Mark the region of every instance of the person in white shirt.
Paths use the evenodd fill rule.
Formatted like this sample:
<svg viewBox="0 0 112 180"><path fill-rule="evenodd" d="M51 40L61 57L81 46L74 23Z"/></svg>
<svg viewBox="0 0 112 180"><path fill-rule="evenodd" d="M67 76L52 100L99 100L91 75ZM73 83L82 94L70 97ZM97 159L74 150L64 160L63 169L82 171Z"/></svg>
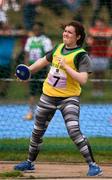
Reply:
<svg viewBox="0 0 112 180"><path fill-rule="evenodd" d="M24 63L29 66L30 65L32 64L40 58L42 57L49 51L53 48L52 43L49 37L46 36L43 32L43 27L44 27L43 23L39 22L38 22L34 24L32 31L33 35L27 39L24 50L25 50L25 56ZM29 95L30 93L29 103L30 111L26 114L24 118L27 120L32 120L35 108L35 95L36 97L38 91L38 93L42 93L41 92L43 81L39 81L39 79L44 79L46 76L47 70L49 69L45 68L44 69L38 72L37 74L33 75L32 74L31 80L33 80L29 82Z"/></svg>
<svg viewBox="0 0 112 180"><path fill-rule="evenodd" d="M1 9L0 10L0 22L7 23L7 16L5 12Z"/></svg>

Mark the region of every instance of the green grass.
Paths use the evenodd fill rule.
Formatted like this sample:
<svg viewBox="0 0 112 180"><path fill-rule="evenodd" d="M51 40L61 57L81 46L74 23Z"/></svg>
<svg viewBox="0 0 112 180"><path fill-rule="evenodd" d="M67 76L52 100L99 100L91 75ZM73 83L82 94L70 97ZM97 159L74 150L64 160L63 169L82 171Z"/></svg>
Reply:
<svg viewBox="0 0 112 180"><path fill-rule="evenodd" d="M22 173L19 171L10 171L12 172L8 172L0 173L0 176L2 179L11 178L11 179L14 178L24 177Z"/></svg>
<svg viewBox="0 0 112 180"><path fill-rule="evenodd" d="M71 138L44 138L44 142L40 153L38 159L38 161L61 162L84 162L84 160L80 153L70 139ZM11 161L22 161L26 159L27 159L28 153L29 139L1 139L0 142L0 160ZM111 138L101 138L98 137L94 138L89 138L89 141L92 147L93 152L96 160L101 163L111 163L112 161L112 151Z"/></svg>

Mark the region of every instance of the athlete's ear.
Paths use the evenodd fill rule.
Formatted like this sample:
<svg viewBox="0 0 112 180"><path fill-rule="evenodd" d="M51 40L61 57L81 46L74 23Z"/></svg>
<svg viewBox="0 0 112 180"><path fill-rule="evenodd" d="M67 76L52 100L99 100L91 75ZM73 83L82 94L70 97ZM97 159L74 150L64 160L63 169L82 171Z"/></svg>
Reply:
<svg viewBox="0 0 112 180"><path fill-rule="evenodd" d="M81 37L79 34L77 37L77 39L78 41Z"/></svg>

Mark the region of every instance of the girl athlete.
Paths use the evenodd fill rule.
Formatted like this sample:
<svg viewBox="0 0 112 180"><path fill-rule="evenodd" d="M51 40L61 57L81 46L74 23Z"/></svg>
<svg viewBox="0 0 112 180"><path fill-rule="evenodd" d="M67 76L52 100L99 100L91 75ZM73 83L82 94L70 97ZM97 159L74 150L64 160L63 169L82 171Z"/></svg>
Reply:
<svg viewBox="0 0 112 180"><path fill-rule="evenodd" d="M87 175L90 176L94 176L102 174L101 168L95 163L90 146L86 137L81 133L80 128L79 120L80 108L80 102L81 86L87 82L89 73L91 73L91 61L86 51L82 47L85 37L85 31L83 25L76 21L74 21L62 26L64 31L63 32L63 43L58 45L50 52L44 57L40 59L30 66L28 67L31 73L34 73L38 71L51 63L51 67L49 71L48 75L44 82L43 87L43 93L40 98L35 114L35 122L34 127L30 141L29 150L28 160L20 163L15 166L14 169L22 171L29 170L34 170L34 163L39 153L42 142L43 136L49 124L57 109L60 110L64 119L65 123L68 133L74 144L76 145L83 156L89 167Z"/></svg>

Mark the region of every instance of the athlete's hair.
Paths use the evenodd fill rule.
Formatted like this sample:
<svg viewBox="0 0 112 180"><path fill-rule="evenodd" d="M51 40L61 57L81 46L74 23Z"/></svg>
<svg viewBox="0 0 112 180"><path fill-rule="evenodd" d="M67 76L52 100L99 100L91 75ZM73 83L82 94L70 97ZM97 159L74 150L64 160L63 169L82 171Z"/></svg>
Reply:
<svg viewBox="0 0 112 180"><path fill-rule="evenodd" d="M77 40L77 44L78 46L82 46L84 42L84 41L86 35L84 26L78 21L72 21L66 24L62 24L61 27L63 29L65 29L67 25L68 26L73 26L75 28L76 36L79 36L80 34L80 38L81 39Z"/></svg>

